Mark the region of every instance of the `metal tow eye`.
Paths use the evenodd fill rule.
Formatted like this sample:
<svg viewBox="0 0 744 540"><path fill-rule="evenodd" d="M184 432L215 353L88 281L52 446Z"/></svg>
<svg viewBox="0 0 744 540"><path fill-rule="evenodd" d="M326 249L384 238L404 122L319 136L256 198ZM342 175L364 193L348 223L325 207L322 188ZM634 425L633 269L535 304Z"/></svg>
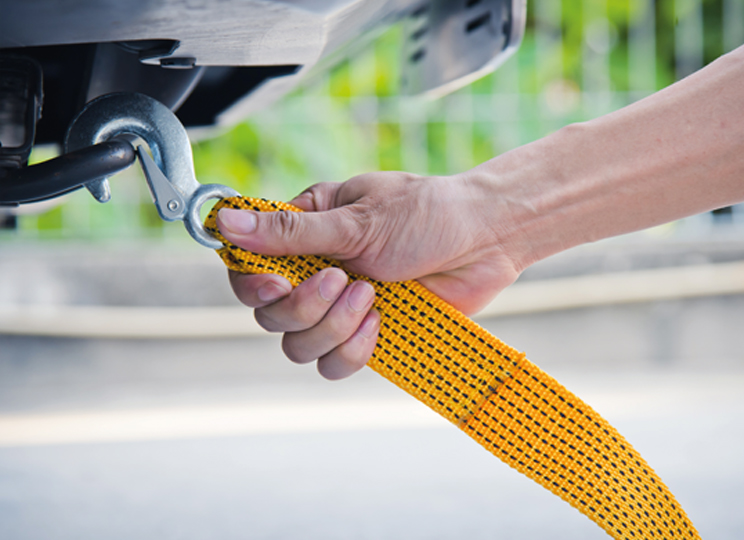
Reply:
<svg viewBox="0 0 744 540"><path fill-rule="evenodd" d="M141 138L148 146L152 154L152 158L139 146L137 152L159 214L166 221L182 220L190 235L201 244L214 250L223 246L205 230L200 218L199 209L209 199L237 196L237 192L231 188L218 184L201 185L195 177L191 147L186 130L175 115L169 108L153 98L138 93L116 93L102 96L88 103L73 121L66 135L65 150L70 152L119 137L131 135ZM85 185L98 202L107 202L111 197L108 178L100 178Z"/></svg>

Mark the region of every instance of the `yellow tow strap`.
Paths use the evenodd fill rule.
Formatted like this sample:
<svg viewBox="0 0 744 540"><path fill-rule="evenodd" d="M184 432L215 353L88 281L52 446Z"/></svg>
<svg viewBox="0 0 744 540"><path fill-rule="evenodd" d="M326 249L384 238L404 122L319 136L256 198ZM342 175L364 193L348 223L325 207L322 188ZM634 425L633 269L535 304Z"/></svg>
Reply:
<svg viewBox="0 0 744 540"><path fill-rule="evenodd" d="M505 344L415 281L387 283L352 274L351 279L369 281L376 289L375 307L381 314L381 331L369 367L413 396L453 423L501 460L568 502L617 539L642 539L699 538L697 531L670 491L635 449L599 414L517 351ZM206 220L206 227L226 245L217 251L229 268L243 273L271 273L284 276L295 286L323 268L342 265L335 261L314 256L270 257L247 252L229 243L219 234L215 222L217 211L223 207L268 211L301 211L285 203L237 197L219 201Z"/></svg>

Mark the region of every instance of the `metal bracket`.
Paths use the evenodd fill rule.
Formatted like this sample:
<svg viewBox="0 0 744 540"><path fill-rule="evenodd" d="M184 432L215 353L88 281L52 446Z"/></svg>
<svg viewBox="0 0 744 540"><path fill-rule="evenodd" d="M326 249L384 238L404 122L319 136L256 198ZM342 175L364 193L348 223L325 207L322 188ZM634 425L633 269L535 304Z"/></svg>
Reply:
<svg viewBox="0 0 744 540"><path fill-rule="evenodd" d="M425 94L430 97L438 97L462 87L496 69L517 50L523 37L526 21L526 0L426 0L418 4L405 19L401 87L406 94Z"/></svg>
<svg viewBox="0 0 744 540"><path fill-rule="evenodd" d="M145 141L152 154L152 160L140 149L139 154L155 203L162 218L168 221L182 219L187 230L196 241L215 250L223 246L205 230L199 215L200 208L209 199L237 196L237 192L231 188L217 184L201 185L195 177L191 147L186 130L171 110L155 99L136 93L118 93L106 95L89 102L72 123L66 136L65 147L68 152L125 135L138 137ZM107 178L86 185L96 199L104 203L111 198Z"/></svg>

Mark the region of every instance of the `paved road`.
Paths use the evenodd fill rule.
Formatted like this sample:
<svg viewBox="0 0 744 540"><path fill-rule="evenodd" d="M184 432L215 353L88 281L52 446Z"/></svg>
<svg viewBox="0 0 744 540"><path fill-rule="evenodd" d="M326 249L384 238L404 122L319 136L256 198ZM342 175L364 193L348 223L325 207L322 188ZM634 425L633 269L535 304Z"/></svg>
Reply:
<svg viewBox="0 0 744 540"><path fill-rule="evenodd" d="M130 539L319 539L606 538L604 533L572 508L498 461L463 435L369 371L342 384L320 381L311 367L294 367L280 358L277 339L177 342L43 339L0 336L0 536L3 540ZM495 320L487 325L506 341L527 350L533 359L597 408L641 451L675 493L706 539L739 539L744 526L744 337L740 333L744 299L736 297L547 314Z"/></svg>

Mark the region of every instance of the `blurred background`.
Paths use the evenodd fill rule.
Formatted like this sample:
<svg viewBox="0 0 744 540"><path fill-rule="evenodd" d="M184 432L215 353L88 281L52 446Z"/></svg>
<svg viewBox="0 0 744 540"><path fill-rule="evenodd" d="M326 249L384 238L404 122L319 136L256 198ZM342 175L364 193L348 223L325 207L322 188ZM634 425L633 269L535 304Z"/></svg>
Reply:
<svg viewBox="0 0 744 540"><path fill-rule="evenodd" d="M191 240L181 225L160 220L141 174L133 168L112 180L112 201L102 206L80 191L47 212L20 216L16 231L0 230L0 539L123 538L533 538L605 538L604 533L572 508L506 467L458 431L369 371L338 384L320 380L312 366L292 366L281 356L279 338L263 334L233 298L219 258ZM526 36L518 52L494 73L438 101L399 95L401 29L393 26L364 47L349 49L338 63L274 105L224 133L195 133L194 158L199 181L227 184L247 195L287 200L314 182L343 180L370 170L402 170L431 175L453 174L575 122L591 119L636 101L676 81L744 43L744 0L529 0ZM744 421L744 207L739 205L634 234L576 248L528 269L517 284L492 303L478 321L593 405L636 446L676 494L705 538L739 538L744 524ZM54 153L44 149L33 156L39 162Z"/></svg>

